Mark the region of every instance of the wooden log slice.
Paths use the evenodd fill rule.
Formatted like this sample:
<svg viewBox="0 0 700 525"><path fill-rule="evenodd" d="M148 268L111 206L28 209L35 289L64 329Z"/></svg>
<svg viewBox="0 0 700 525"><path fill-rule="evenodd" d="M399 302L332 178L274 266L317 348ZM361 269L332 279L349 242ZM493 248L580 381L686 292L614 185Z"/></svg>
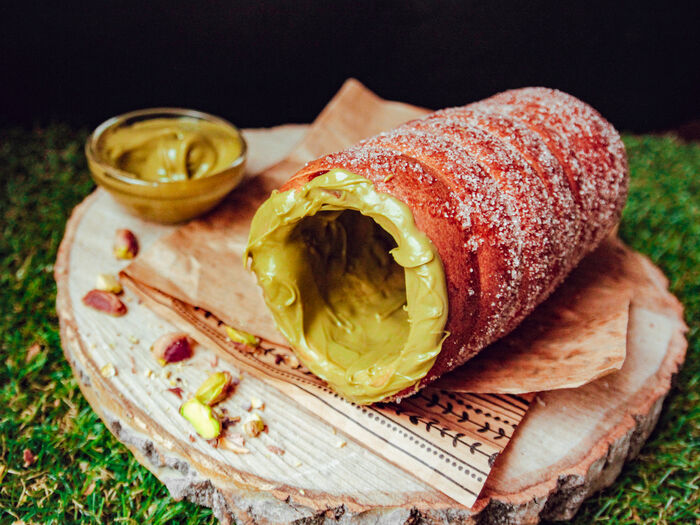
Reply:
<svg viewBox="0 0 700 525"><path fill-rule="evenodd" d="M215 369L238 373L212 350L198 346L193 359L182 365L160 369L148 350L155 338L174 329L127 293L123 298L130 312L116 319L83 306L80 298L93 287L97 273L117 273L123 265L111 255L111 242L116 228L129 228L137 234L143 249L174 228L147 223L125 214L103 190L97 190L75 209L67 225L55 267L58 291L57 305L63 349L86 398L114 435L131 450L135 457L165 484L175 499L186 498L211 508L222 523L415 523L536 523L541 519L566 519L572 517L586 497L613 482L626 461L636 456L657 421L662 403L684 358L686 346L681 306L667 290L666 278L648 260L640 256L639 288L631 307L628 356L622 370L580 388L540 393L507 449L499 457L480 498L472 509L467 509L341 435L272 388L249 376L244 376L232 401L231 412L242 412L241 403L255 396L265 402L264 417L270 432L244 444L250 453L240 454L214 447L194 436L190 427L177 413L181 400L167 389L177 385L190 392ZM305 131L305 126L284 126L267 130L248 130L251 172L257 172L286 156Z"/></svg>

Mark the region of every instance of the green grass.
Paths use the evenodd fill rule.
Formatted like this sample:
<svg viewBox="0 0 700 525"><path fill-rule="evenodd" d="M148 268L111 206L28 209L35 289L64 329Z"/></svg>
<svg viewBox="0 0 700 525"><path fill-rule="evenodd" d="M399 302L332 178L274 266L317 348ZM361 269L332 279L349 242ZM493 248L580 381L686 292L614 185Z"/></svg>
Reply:
<svg viewBox="0 0 700 525"><path fill-rule="evenodd" d="M70 209L92 190L82 150L86 132L57 125L30 131L0 129L0 171L3 189L0 204L0 306L0 524L23 520L28 523L105 522L150 523L206 523L214 521L210 511L186 502L175 502L157 479L135 461L125 447L116 441L84 400L61 351L54 302L53 264ZM697 322L700 312L700 145L686 144L671 137L625 136L633 172L630 195L620 235L636 249L649 255L670 276L671 288L686 307L690 344L687 362L666 405L657 428L638 459L626 466L616 484L586 502L576 518L575 523L700 523L700 341ZM23 449L29 449L37 455L35 464L23 467ZM39 345L39 353L27 362L27 350L33 345Z"/></svg>

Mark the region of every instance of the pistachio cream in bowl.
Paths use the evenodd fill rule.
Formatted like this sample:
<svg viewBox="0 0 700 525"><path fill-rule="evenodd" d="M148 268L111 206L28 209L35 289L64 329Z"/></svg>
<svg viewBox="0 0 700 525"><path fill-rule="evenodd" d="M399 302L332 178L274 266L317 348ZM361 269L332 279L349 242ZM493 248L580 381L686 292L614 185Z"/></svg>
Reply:
<svg viewBox="0 0 700 525"><path fill-rule="evenodd" d="M228 122L212 115L191 110L171 108L152 108L128 113L111 119L98 126L86 142L86 156L94 180L109 191L130 213L155 222L173 223L187 220L208 211L221 201L242 180L246 155L246 144L239 130Z"/></svg>

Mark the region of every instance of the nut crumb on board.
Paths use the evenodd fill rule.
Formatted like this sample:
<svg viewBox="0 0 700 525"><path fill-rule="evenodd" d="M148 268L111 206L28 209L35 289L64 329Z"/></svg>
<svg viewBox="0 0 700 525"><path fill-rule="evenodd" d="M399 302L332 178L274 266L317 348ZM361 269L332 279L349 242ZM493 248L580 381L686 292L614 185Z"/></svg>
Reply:
<svg viewBox="0 0 700 525"><path fill-rule="evenodd" d="M100 372L102 376L108 378L117 375L117 371L115 367L112 363L107 363L101 367Z"/></svg>
<svg viewBox="0 0 700 525"><path fill-rule="evenodd" d="M243 427L246 433L250 437L257 437L265 430L266 426L260 415L256 413L252 413L249 417L244 424Z"/></svg>
<svg viewBox="0 0 700 525"><path fill-rule="evenodd" d="M194 340L191 339L188 334L181 332L172 332L160 336L151 346L151 352L154 357L160 364L164 366L171 363L179 363L192 357L193 353Z"/></svg>
<svg viewBox="0 0 700 525"><path fill-rule="evenodd" d="M277 455L283 455L285 454L285 450L281 448L274 445L268 445L267 447L269 451Z"/></svg>
<svg viewBox="0 0 700 525"><path fill-rule="evenodd" d="M246 454L250 453L250 450L242 445L239 445L227 438L221 438L219 441L219 445L223 448L232 452L236 454Z"/></svg>
<svg viewBox="0 0 700 525"><path fill-rule="evenodd" d="M178 387L173 387L175 388L169 388L166 390L174 394L180 399L182 399L182 395L183 393L182 389Z"/></svg>

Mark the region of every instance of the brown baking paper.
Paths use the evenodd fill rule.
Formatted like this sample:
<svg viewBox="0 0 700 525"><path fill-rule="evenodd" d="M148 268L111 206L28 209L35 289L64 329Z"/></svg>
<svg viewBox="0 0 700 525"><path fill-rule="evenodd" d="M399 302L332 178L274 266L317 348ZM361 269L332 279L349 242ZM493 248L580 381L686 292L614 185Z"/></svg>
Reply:
<svg viewBox="0 0 700 525"><path fill-rule="evenodd" d="M634 282L632 278L639 263L636 255L615 238L609 238L594 252L584 259L547 301L538 307L514 332L492 345L461 367L440 378L435 384L439 388L455 391L477 393L521 393L578 387L621 368L626 355L629 309Z"/></svg>
<svg viewBox="0 0 700 525"><path fill-rule="evenodd" d="M531 395L522 393L577 386L620 368L625 356L629 293L629 283L605 273L616 263L609 255L625 248L612 240L590 258L519 330L440 382L398 405L361 407L348 403L326 388L323 382L300 367L273 324L253 275L245 269L242 256L247 239L249 223L259 204L307 161L427 113L424 109L380 99L355 80L349 80L327 106L289 157L245 183L211 215L185 225L157 242L126 269L122 277L155 311L226 352L236 365L277 388L372 451L388 459L464 505L472 506L498 453L502 451L528 407ZM266 351L251 353L228 340L224 331L226 324L261 336Z"/></svg>

